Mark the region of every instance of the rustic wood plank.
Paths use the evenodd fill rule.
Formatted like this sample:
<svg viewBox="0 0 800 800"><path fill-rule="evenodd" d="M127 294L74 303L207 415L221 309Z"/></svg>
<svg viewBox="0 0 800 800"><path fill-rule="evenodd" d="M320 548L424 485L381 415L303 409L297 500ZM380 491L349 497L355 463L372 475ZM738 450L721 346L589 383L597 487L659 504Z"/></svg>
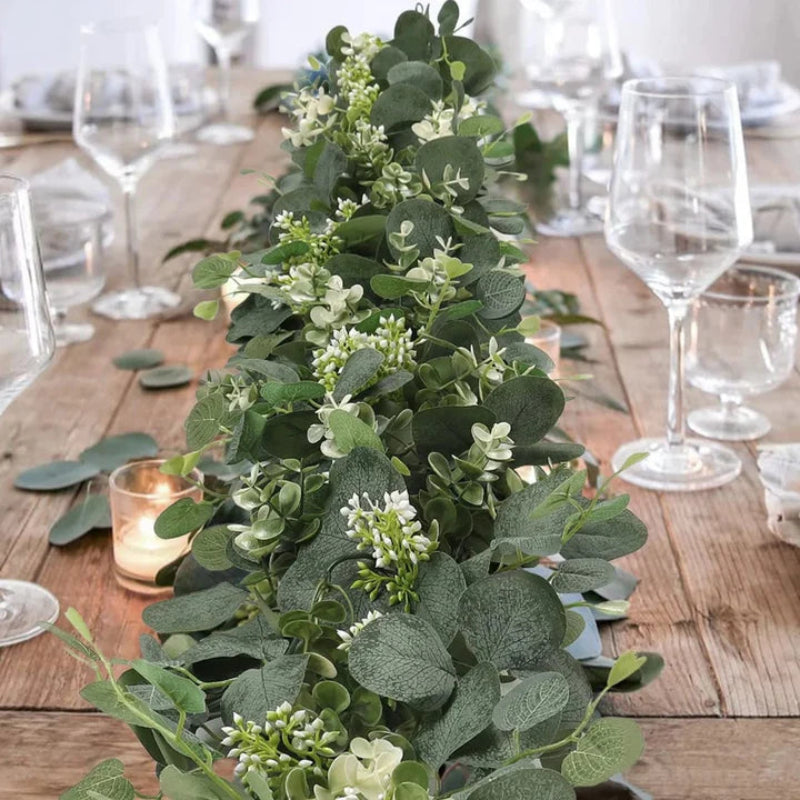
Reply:
<svg viewBox="0 0 800 800"><path fill-rule="evenodd" d="M64 610L72 604L81 610L96 631L99 645L110 653L131 657L137 654L139 633L144 629L139 616L147 601L118 587L114 579L110 545L105 534L95 534L67 549L48 548L46 533L53 521L68 507L74 496L69 492L43 496L14 491L10 485L21 466L56 457L72 457L105 434L142 429L154 435L164 451L175 452L183 448L183 421L194 401L194 386L168 391L148 392L140 387L131 373L114 369L110 364L111 357L132 346L153 345L163 350L171 363L187 363L197 375L210 366L222 366L232 350L224 341L223 320L211 325L189 315L166 323L111 323L101 320L95 340L60 352L59 361L31 392L34 415L29 404L16 404L36 459L22 461L16 444L3 445L13 456L4 460L2 480L9 488L0 498L16 535L3 544L8 548L2 566L2 575L36 578L59 597ZM246 203L255 192L254 178L239 174L245 166L273 170L285 156L278 148L280 134L275 121L260 121L265 133L245 148L213 149L190 165L166 161L161 204L143 202L143 241L148 243L146 263L154 270L167 248L203 229L215 234L222 214ZM0 653L0 707L86 708L78 693L87 677L52 637L40 637ZM194 293L187 272L190 256L175 265L173 281L188 298ZM41 663L45 672L34 682L20 664ZM59 397L57 418L45 411L56 391ZM44 417L35 431L29 423L33 416ZM86 415L87 397L91 399L91 416ZM72 429L66 442L63 433Z"/></svg>
<svg viewBox="0 0 800 800"><path fill-rule="evenodd" d="M660 800L769 800L797 797L798 778L796 755L800 745L800 720L760 720L708 719L640 720L647 742L646 754L629 775L630 780ZM157 789L152 763L126 726L99 714L52 712L0 712L0 749L6 756L0 769L0 800L51 800L82 778L93 765L106 758L118 758L125 764L126 774L140 791L153 794ZM57 758L48 758L47 748L57 743Z"/></svg>
<svg viewBox="0 0 800 800"><path fill-rule="evenodd" d="M613 704L615 713L627 714L677 716L718 714L720 709L715 683L697 634L698 621L682 584L677 563L666 533L661 507L654 493L633 489L631 507L649 527L649 541L642 550L619 562L642 581L633 597L630 619L603 627L606 650L611 656L628 649L659 651L667 664L662 678L638 694L617 696ZM529 275L535 287L541 289L560 289L578 294L584 314L599 317L600 312L578 243L574 240L542 239L533 250ZM632 417L577 396L568 403L561 425L576 439L587 444L607 475L610 457L619 437L632 438L636 435ZM563 362L561 374L592 372L597 387L620 401L625 401L625 393L616 371L607 333L600 326L583 325L579 330L591 340L586 354L597 363ZM565 381L564 388L569 396L573 387L580 390L582 384ZM618 491L629 491L620 481L614 488Z"/></svg>
<svg viewBox="0 0 800 800"><path fill-rule="evenodd" d="M743 459L743 475L727 487L700 493L661 494L667 529L691 603L721 691L723 714L734 716L797 716L800 709L800 551L778 541L768 530L753 453L746 445L738 444L733 447ZM608 251L600 237L584 239L583 246L604 319L608 322L614 352L640 433L657 434L663 430L666 399L667 361L667 329L665 312L646 288ZM782 434L796 440L800 437L800 415L797 402L800 377L794 376L780 392L786 407L780 422ZM617 429L610 432L609 445L617 446L630 438L630 432ZM643 560L657 567L649 555Z"/></svg>

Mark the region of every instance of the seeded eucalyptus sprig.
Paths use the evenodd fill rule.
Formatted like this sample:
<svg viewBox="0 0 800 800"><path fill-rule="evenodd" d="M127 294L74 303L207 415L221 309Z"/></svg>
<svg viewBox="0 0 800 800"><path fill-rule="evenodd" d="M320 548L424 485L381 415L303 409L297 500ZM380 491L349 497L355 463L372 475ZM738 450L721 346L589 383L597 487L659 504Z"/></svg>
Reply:
<svg viewBox="0 0 800 800"><path fill-rule="evenodd" d="M644 685L660 671L659 656L630 653L604 662L592 613L621 612L626 578L610 562L643 546L647 531L621 498L583 498L584 475L564 465L582 454L582 447L547 440L566 404L547 355L524 341L522 254L507 235L522 229L521 210L494 194L512 135L481 99L493 76L494 62L473 41L457 35L458 7L447 1L435 25L423 10L403 13L389 42L336 27L327 37L328 69L283 100L295 123L283 134L295 168L277 184L266 247L208 255L193 270L198 288L234 287L239 299L227 336L238 349L225 370L207 376L186 422L187 452L169 461L164 471L185 474L214 451L224 458L200 505L184 499L159 516L155 531L164 538L193 532L192 551L176 571L174 597L146 608L143 620L161 639L142 638L143 656L108 687L85 694L103 710L131 725L158 766L165 796L270 800L424 800L446 797L477 800L575 800L574 787L599 783L632 765L642 751L642 739L633 721L597 718L598 701L609 692ZM115 763L105 769L125 797L131 794ZM70 797L91 797L98 780L90 776ZM234 773L212 765L222 754L238 760ZM217 307L204 301L196 313L212 317ZM99 653L77 647L92 664ZM522 479L521 466L534 474L533 484Z"/></svg>

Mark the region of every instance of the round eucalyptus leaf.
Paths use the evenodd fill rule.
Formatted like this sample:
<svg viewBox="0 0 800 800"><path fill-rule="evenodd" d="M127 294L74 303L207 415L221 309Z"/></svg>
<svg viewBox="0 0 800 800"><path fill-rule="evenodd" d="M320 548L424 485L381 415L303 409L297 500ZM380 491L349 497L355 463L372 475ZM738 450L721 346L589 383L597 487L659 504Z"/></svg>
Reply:
<svg viewBox="0 0 800 800"><path fill-rule="evenodd" d="M80 460L96 467L102 471L111 471L133 459L153 457L158 453L158 444L152 437L145 433L133 432L105 438L83 452L79 455Z"/></svg>
<svg viewBox="0 0 800 800"><path fill-rule="evenodd" d="M496 772L480 783L469 794L469 800L540 800L575 800L575 793L569 782L555 771L541 768L533 768L525 766Z"/></svg>
<svg viewBox="0 0 800 800"><path fill-rule="evenodd" d="M370 114L370 121L374 127L383 126L387 133L399 128L406 127L423 119L431 111L431 100L425 92L415 86L402 83L391 86L381 93L373 105Z"/></svg>
<svg viewBox="0 0 800 800"><path fill-rule="evenodd" d="M405 52L409 59L426 61L430 60L432 44L435 33L434 27L427 15L415 10L408 10L401 13L395 24L393 45Z"/></svg>
<svg viewBox="0 0 800 800"><path fill-rule="evenodd" d="M476 288L476 296L483 303L483 307L477 312L480 317L487 319L501 319L519 310L525 300L525 289L523 281L518 277L496 270L483 275L478 281Z"/></svg>
<svg viewBox="0 0 800 800"><path fill-rule="evenodd" d="M445 136L430 141L419 148L415 161L416 167L420 173L424 172L430 182L434 187L446 180L456 193L455 198L459 204L467 203L476 197L483 185L485 170L483 157L474 139L458 136ZM467 184L452 183L457 179L463 180Z"/></svg>
<svg viewBox="0 0 800 800"><path fill-rule="evenodd" d="M113 359L113 363L117 368L125 370L140 370L153 368L163 364L165 357L162 351L155 349L134 349L123 353Z"/></svg>
<svg viewBox="0 0 800 800"><path fill-rule="evenodd" d="M56 461L34 467L19 474L13 483L16 488L31 491L55 491L76 485L99 474L100 469L93 464L81 461Z"/></svg>
<svg viewBox="0 0 800 800"><path fill-rule="evenodd" d="M520 445L534 444L543 438L556 423L564 410L565 400L563 392L558 385L548 378L527 375L514 378L495 388L485 399L485 407L494 413L498 421L508 422L511 426L511 438Z"/></svg>
<svg viewBox="0 0 800 800"><path fill-rule="evenodd" d="M94 494L88 497L81 503L71 509L52 526L49 533L49 541L51 545L61 546L71 543L95 528L111 528L111 516L109 503L106 496Z"/></svg>
<svg viewBox="0 0 800 800"><path fill-rule="evenodd" d="M386 234L399 232L404 221L413 223L413 230L406 240L406 245L412 245L418 248L420 258L432 257L434 249L440 247L436 238L446 241L454 234L452 218L441 205L426 200L415 198L398 203L389 214L386 224ZM394 257L399 259L402 253L389 242L389 247Z"/></svg>
<svg viewBox="0 0 800 800"><path fill-rule="evenodd" d="M443 83L439 72L427 63L420 61L404 61L398 63L389 69L387 78L390 85L405 83L414 85L420 89L433 100L441 100L443 89Z"/></svg>
<svg viewBox="0 0 800 800"><path fill-rule="evenodd" d="M525 679L503 696L495 707L491 718L496 727L505 731L524 731L554 716L563 710L567 703L570 691L568 682L559 672L543 672L531 676Z"/></svg>
<svg viewBox="0 0 800 800"><path fill-rule="evenodd" d="M606 718L595 721L578 741L576 749L568 754L562 765L562 774L575 786L593 786L607 780L617 773L628 771L639 758L644 750L644 740L640 728L633 719Z"/></svg>
<svg viewBox="0 0 800 800"><path fill-rule="evenodd" d="M380 50L372 60L370 64L371 71L376 79L385 84L388 80L388 73L391 68L400 63L407 61L408 57L405 52L394 46L388 45Z"/></svg>
<svg viewBox="0 0 800 800"><path fill-rule="evenodd" d="M144 388L154 390L170 388L182 386L187 384L193 379L193 373L189 368L183 365L167 365L148 370L142 373L139 378L140 385Z"/></svg>
<svg viewBox="0 0 800 800"><path fill-rule="evenodd" d="M454 36L446 36L444 40L450 60L463 62L466 68L463 83L466 93L473 96L482 93L493 83L496 71L496 66L491 56L472 40L464 37Z"/></svg>
<svg viewBox="0 0 800 800"><path fill-rule="evenodd" d="M473 269L459 279L459 283L466 286L472 284L484 275L499 265L503 254L497 239L489 233L468 237L458 252L458 256L463 262L473 264Z"/></svg>

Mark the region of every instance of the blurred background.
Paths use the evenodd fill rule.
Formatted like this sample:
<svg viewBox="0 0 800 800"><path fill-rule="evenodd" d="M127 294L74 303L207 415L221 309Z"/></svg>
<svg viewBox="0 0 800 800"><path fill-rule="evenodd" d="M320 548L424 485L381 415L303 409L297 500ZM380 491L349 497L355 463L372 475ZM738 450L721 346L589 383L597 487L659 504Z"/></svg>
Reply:
<svg viewBox="0 0 800 800"><path fill-rule="evenodd" d="M622 50L632 56L690 68L772 58L780 62L785 79L791 82L800 83L800 12L796 0L612 0ZM73 68L78 58L80 24L90 20L132 14L132 4L93 0L1 0L0 5L0 85L6 87L24 75L56 72ZM260 18L252 39L245 45L242 59L259 67L295 67L304 60L305 54L321 47L326 32L336 24L345 24L352 30L384 30L388 33L399 12L414 5L410 0L304 0L295 3L284 0L260 0ZM211 51L200 41L193 24L193 0L137 0L134 13L158 19L168 60L175 62L208 62ZM514 27L503 27L502 20L516 12L517 0L491 0L484 4L500 36L508 36ZM477 0L462 0L463 17L476 13ZM431 7L435 12L442 2L433 0Z"/></svg>

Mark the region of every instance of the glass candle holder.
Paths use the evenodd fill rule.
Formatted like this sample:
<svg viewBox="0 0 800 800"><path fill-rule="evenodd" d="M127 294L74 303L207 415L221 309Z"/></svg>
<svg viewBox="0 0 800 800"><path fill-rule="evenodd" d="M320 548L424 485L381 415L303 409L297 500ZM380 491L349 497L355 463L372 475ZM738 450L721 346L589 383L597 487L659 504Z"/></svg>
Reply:
<svg viewBox="0 0 800 800"><path fill-rule="evenodd" d="M548 355L553 362L554 366L549 377L557 377L559 368L560 359L561 337L561 328L556 322L542 318L540 324L540 328L536 333L530 336L526 337L526 341L544 352Z"/></svg>
<svg viewBox="0 0 800 800"><path fill-rule="evenodd" d="M190 535L169 539L158 538L154 529L156 519L167 508L180 499L190 498L198 502L203 498L202 487L193 484L202 482L202 473L194 469L188 478L163 474L160 470L164 460L144 460L124 465L113 472L108 482L112 515L113 553L118 582L126 588L143 593L151 594L163 590L155 584L159 571L188 551Z"/></svg>

